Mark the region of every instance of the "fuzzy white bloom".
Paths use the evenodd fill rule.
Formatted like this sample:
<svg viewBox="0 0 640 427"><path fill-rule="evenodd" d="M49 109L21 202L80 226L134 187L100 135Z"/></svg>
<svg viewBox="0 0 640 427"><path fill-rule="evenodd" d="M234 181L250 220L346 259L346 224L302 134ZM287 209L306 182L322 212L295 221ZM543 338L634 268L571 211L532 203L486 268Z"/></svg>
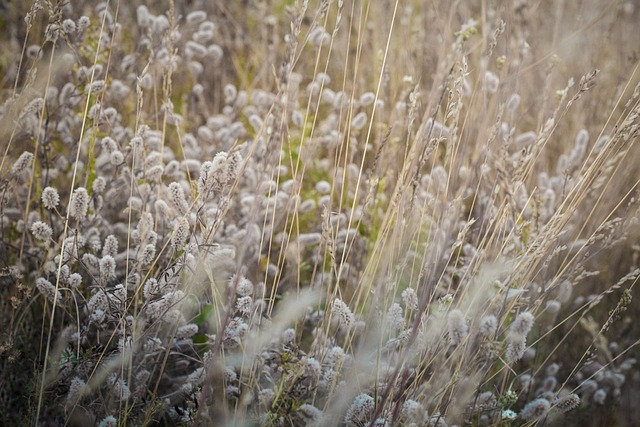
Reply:
<svg viewBox="0 0 640 427"><path fill-rule="evenodd" d="M503 410L501 416L503 420L513 420L517 417L517 413L509 409L505 409L507 410Z"/></svg>
<svg viewBox="0 0 640 427"><path fill-rule="evenodd" d="M527 404L523 409L520 414L520 418L527 420L537 420L542 418L546 416L550 409L550 403L545 399L540 398L532 401Z"/></svg>
<svg viewBox="0 0 640 427"><path fill-rule="evenodd" d="M187 338L191 338L193 336L197 333L199 328L198 325L194 324L188 324L178 328L176 332L176 338L181 339Z"/></svg>
<svg viewBox="0 0 640 427"><path fill-rule="evenodd" d="M480 335L486 338L492 338L495 334L497 330L498 324L497 318L493 315L489 315L483 317L480 322L479 331Z"/></svg>
<svg viewBox="0 0 640 427"><path fill-rule="evenodd" d="M18 175L23 173L30 167L34 157L32 153L25 151L20 156L14 163L12 167L12 175Z"/></svg>
<svg viewBox="0 0 640 427"><path fill-rule="evenodd" d="M252 295L254 291L254 287L250 280L244 277L242 277L238 282L237 286L236 287L236 291L237 295L244 297L244 296L248 296ZM236 281L232 278L229 282L233 283Z"/></svg>
<svg viewBox="0 0 640 427"><path fill-rule="evenodd" d="M401 410L401 416L410 422L420 424L422 423L425 411L421 403L411 399L407 399L404 403Z"/></svg>
<svg viewBox="0 0 640 427"><path fill-rule="evenodd" d="M106 255L101 258L99 263L100 273L100 277L103 283L105 283L115 278L116 276L115 272L116 266L115 260L111 255Z"/></svg>
<svg viewBox="0 0 640 427"><path fill-rule="evenodd" d="M43 278L38 278L36 281L36 288L51 302L57 301L57 305L62 303L62 294L58 291L56 293L56 288L52 283L47 280Z"/></svg>
<svg viewBox="0 0 640 427"><path fill-rule="evenodd" d="M391 330L398 331L404 329L405 325L404 314L402 307L397 303L393 303L389 309L387 313L386 319L387 323Z"/></svg>
<svg viewBox="0 0 640 427"><path fill-rule="evenodd" d="M361 111L352 119L351 125L354 129L358 130L362 129L365 125L367 121L367 115L365 112Z"/></svg>
<svg viewBox="0 0 640 427"><path fill-rule="evenodd" d="M510 334L521 336L526 336L532 328L535 318L530 312L522 312L515 319L510 326Z"/></svg>
<svg viewBox="0 0 640 427"><path fill-rule="evenodd" d="M177 182L173 182L168 186L171 198L172 203L176 209L181 215L185 215L188 212L189 206L187 202L183 191L181 186Z"/></svg>
<svg viewBox="0 0 640 427"><path fill-rule="evenodd" d="M31 231L35 238L42 241L47 241L51 239L53 231L49 225L41 221L35 221L31 227Z"/></svg>
<svg viewBox="0 0 640 427"><path fill-rule="evenodd" d="M375 407L375 403L373 398L366 394L359 394L354 400L351 406L348 410L345 416L345 422L348 426L353 427L365 425L373 414Z"/></svg>
<svg viewBox="0 0 640 427"><path fill-rule="evenodd" d="M79 187L74 191L69 209L70 209L70 215L79 221L83 220L86 217L89 205L89 197L88 193L86 189L82 187Z"/></svg>
<svg viewBox="0 0 640 427"><path fill-rule="evenodd" d="M248 316L250 315L253 308L253 298L250 296L244 296L239 298L238 298L236 302L236 310L242 314L244 316Z"/></svg>
<svg viewBox="0 0 640 427"><path fill-rule="evenodd" d="M67 282L72 289L76 289L77 290L82 282L82 277L80 274L76 273L72 273L67 280Z"/></svg>
<svg viewBox="0 0 640 427"><path fill-rule="evenodd" d="M112 393L118 400L123 401L127 400L130 396L130 390L124 379L118 377L116 373L110 375L107 379L107 383L112 387Z"/></svg>
<svg viewBox="0 0 640 427"><path fill-rule="evenodd" d="M60 198L58 193L56 189L52 187L46 187L43 191L41 197L43 204L45 208L50 210L55 208L58 206Z"/></svg>
<svg viewBox="0 0 640 427"><path fill-rule="evenodd" d="M464 340L468 333L468 327L465 320L464 315L461 310L455 309L450 311L447 317L447 323L449 334L450 339L452 345L457 345Z"/></svg>
<svg viewBox="0 0 640 427"><path fill-rule="evenodd" d="M340 325L345 328L351 328L355 323L355 318L353 314L347 305L343 301L337 298L333 301L332 308L332 314L337 318Z"/></svg>
<svg viewBox="0 0 640 427"><path fill-rule="evenodd" d="M187 24L192 25L196 25L206 20L207 16L206 12L200 10L196 10L196 11L191 12L186 16L186 20Z"/></svg>
<svg viewBox="0 0 640 427"><path fill-rule="evenodd" d="M183 249L187 240L189 236L189 223L187 219L183 217L181 217L175 220L174 229L171 240L172 246L174 250L178 251Z"/></svg>
<svg viewBox="0 0 640 427"><path fill-rule="evenodd" d="M405 305L405 308L409 310L416 310L418 307L418 298L415 290L411 288L408 288L403 291L401 295Z"/></svg>
<svg viewBox="0 0 640 427"><path fill-rule="evenodd" d="M115 417L111 416L106 416L98 425L98 427L117 427L118 425L118 421Z"/></svg>
<svg viewBox="0 0 640 427"><path fill-rule="evenodd" d="M311 404L305 403L298 408L298 413L300 413L304 419L307 425L314 426L319 426L322 422L323 412L319 409Z"/></svg>
<svg viewBox="0 0 640 427"><path fill-rule="evenodd" d="M512 363L516 362L522 358L526 350L526 336L513 336L509 335L507 338L507 347L505 357L508 363Z"/></svg>
<svg viewBox="0 0 640 427"><path fill-rule="evenodd" d="M87 394L90 390L84 381L80 378L76 376L71 380L66 400L67 405L74 405L78 403L83 396Z"/></svg>
<svg viewBox="0 0 640 427"><path fill-rule="evenodd" d="M568 412L574 409L579 406L581 399L576 393L572 393L557 399L554 403L554 406L562 413Z"/></svg>

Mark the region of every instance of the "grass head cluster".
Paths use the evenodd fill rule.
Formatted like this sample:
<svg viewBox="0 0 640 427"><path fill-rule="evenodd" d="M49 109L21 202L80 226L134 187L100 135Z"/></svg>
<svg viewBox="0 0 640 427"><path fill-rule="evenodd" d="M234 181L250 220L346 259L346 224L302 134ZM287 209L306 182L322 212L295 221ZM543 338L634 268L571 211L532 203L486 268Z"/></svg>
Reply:
<svg viewBox="0 0 640 427"><path fill-rule="evenodd" d="M0 424L110 426L456 426L635 425L640 415L630 403L639 396L637 282L640 275L638 137L640 126L640 80L635 2L465 2L302 0L214 2L76 2L35 0L1 5L0 106Z"/></svg>

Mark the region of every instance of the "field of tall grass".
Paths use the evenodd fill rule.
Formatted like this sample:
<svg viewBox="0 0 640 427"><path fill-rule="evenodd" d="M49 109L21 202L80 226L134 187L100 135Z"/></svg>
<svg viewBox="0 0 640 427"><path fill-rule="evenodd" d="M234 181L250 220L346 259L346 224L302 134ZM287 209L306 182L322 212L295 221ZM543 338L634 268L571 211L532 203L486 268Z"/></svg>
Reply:
<svg viewBox="0 0 640 427"><path fill-rule="evenodd" d="M34 0L0 5L0 425L77 426L635 426L640 424L639 315L637 282L640 276L640 33L640 4L634 1L594 1L252 0L166 0L155 2Z"/></svg>

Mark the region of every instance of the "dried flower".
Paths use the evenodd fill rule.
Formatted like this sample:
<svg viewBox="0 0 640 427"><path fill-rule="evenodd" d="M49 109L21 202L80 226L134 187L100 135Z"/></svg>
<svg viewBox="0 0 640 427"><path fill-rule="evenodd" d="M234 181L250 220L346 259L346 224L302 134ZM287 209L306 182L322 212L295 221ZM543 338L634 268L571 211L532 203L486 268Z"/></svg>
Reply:
<svg viewBox="0 0 640 427"><path fill-rule="evenodd" d="M117 427L118 425L118 421L115 417L111 416L108 416L103 419L102 419L98 425L98 427Z"/></svg>
<svg viewBox="0 0 640 427"><path fill-rule="evenodd" d="M181 186L176 182L172 182L169 186L169 190L172 204L181 215L185 215L189 210L189 206L187 202L183 191Z"/></svg>
<svg viewBox="0 0 640 427"><path fill-rule="evenodd" d="M58 206L60 198L58 193L56 189L52 187L46 187L43 191L41 197L43 204L45 208L50 210L54 209Z"/></svg>
<svg viewBox="0 0 640 427"><path fill-rule="evenodd" d="M71 201L70 208L70 215L79 221L83 220L86 217L89 205L89 197L88 193L86 189L82 187L78 187L74 192Z"/></svg>
<svg viewBox="0 0 640 427"><path fill-rule="evenodd" d="M524 312L519 314L510 326L510 334L521 336L526 336L532 328L535 318L530 312Z"/></svg>
<svg viewBox="0 0 640 427"><path fill-rule="evenodd" d="M24 173L30 166L33 160L34 156L32 153L25 151L20 156L14 163L12 167L12 175L18 175Z"/></svg>
<svg viewBox="0 0 640 427"><path fill-rule="evenodd" d="M553 405L562 413L568 412L576 408L580 403L580 399L578 395L574 393L572 393L558 399Z"/></svg>
<svg viewBox="0 0 640 427"><path fill-rule="evenodd" d="M455 309L450 311L447 317L447 323L449 334L450 339L452 345L457 345L462 342L468 333L468 327L465 320L464 315L461 310Z"/></svg>
<svg viewBox="0 0 640 427"><path fill-rule="evenodd" d="M355 318L353 314L347 305L343 301L338 298L333 300L332 309L332 314L337 318L340 325L345 328L351 328L355 323Z"/></svg>
<svg viewBox="0 0 640 427"><path fill-rule="evenodd" d="M489 315L482 318L480 323L479 330L480 335L484 337L489 338L494 336L497 330L498 322L496 317L492 315Z"/></svg>
<svg viewBox="0 0 640 427"><path fill-rule="evenodd" d="M358 426L363 426L371 417L375 408L375 403L373 398L366 394L359 394L354 400L351 406L348 410L345 416L345 423L349 426L355 427Z"/></svg>
<svg viewBox="0 0 640 427"><path fill-rule="evenodd" d="M49 225L41 221L35 221L31 227L31 231L35 238L42 241L47 241L51 239L53 231Z"/></svg>
<svg viewBox="0 0 640 427"><path fill-rule="evenodd" d="M183 249L187 239L189 236L189 223L187 219L183 217L181 217L175 220L174 229L171 240L172 246L174 250L178 251Z"/></svg>
<svg viewBox="0 0 640 427"><path fill-rule="evenodd" d="M401 295L405 305L405 308L409 310L416 310L418 307L418 298L416 293L414 289L410 288L408 288L403 291Z"/></svg>
<svg viewBox="0 0 640 427"><path fill-rule="evenodd" d="M110 255L104 255L100 260L99 266L100 270L100 277L102 282L106 283L116 277L115 271L116 267L115 259Z"/></svg>
<svg viewBox="0 0 640 427"><path fill-rule="evenodd" d="M36 287L52 304L55 300L57 305L62 303L62 295L58 290L56 293L56 287L52 283L47 280L43 278L38 278L36 281Z"/></svg>
<svg viewBox="0 0 640 427"><path fill-rule="evenodd" d="M523 409L520 414L520 417L525 420L537 420L542 418L547 415L550 409L550 403L545 399L540 398L535 400L528 403Z"/></svg>
<svg viewBox="0 0 640 427"><path fill-rule="evenodd" d="M387 323L392 330L396 331L404 329L405 325L404 315L402 307L397 303L393 303L389 309L386 317Z"/></svg>

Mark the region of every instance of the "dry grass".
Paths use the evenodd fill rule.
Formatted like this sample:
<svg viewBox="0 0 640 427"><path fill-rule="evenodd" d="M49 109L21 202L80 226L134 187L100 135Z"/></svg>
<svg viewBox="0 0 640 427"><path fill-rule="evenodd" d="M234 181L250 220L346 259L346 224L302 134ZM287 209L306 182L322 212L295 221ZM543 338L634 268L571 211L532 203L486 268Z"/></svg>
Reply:
<svg viewBox="0 0 640 427"><path fill-rule="evenodd" d="M432 426L634 425L639 381L635 366L640 336L634 304L638 274L638 136L640 96L636 26L639 12L632 2L427 3L419 1L336 1L167 2L154 8L120 3L94 5L40 2L0 6L2 31L0 137L4 142L0 164L1 412L5 424L70 425L267 425Z"/></svg>

